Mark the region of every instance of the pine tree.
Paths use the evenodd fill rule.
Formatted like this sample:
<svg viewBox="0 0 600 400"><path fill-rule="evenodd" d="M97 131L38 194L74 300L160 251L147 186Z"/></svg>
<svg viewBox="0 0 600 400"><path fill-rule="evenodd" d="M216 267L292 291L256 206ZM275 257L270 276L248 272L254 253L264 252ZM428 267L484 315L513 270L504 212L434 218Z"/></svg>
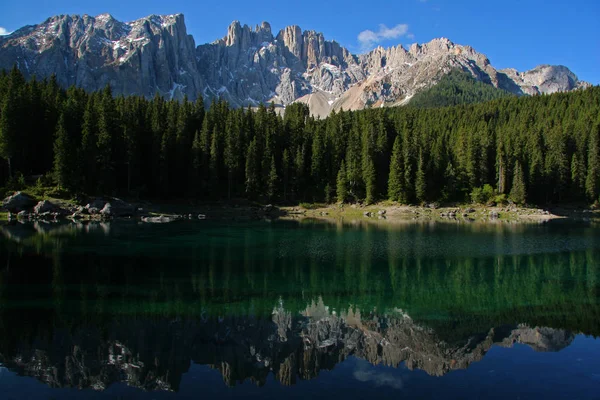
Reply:
<svg viewBox="0 0 600 400"><path fill-rule="evenodd" d="M258 189L259 185L259 172L260 168L259 161L259 156L257 146L256 137L251 142L248 148L246 158L246 192L248 196L253 197L257 194Z"/></svg>
<svg viewBox="0 0 600 400"><path fill-rule="evenodd" d="M273 155L271 158L271 162L270 171L268 176L267 195L272 201L275 197L277 189L278 178L275 161L275 157Z"/></svg>
<svg viewBox="0 0 600 400"><path fill-rule="evenodd" d="M337 175L337 187L336 194L338 202L344 203L348 195L348 184L345 165L345 161L342 161L340 168Z"/></svg>
<svg viewBox="0 0 600 400"><path fill-rule="evenodd" d="M20 75L12 72L9 76L8 90L5 97L0 105L0 156L6 160L8 165L9 177L13 176L13 159L18 150L19 142L19 135L21 124L25 119L21 113L21 106L22 98L20 92L20 84L21 80L16 78Z"/></svg>
<svg viewBox="0 0 600 400"><path fill-rule="evenodd" d="M455 198L457 189L456 184L456 173L453 166L451 162L448 162L446 169L444 173L445 188L442 193L443 193L444 200L451 200Z"/></svg>
<svg viewBox="0 0 600 400"><path fill-rule="evenodd" d="M88 99L83 117L82 128L82 139L79 163L83 175L84 191L91 192L96 188L97 176L97 133L98 129L97 112L95 102L96 95L90 95Z"/></svg>
<svg viewBox="0 0 600 400"><path fill-rule="evenodd" d="M598 136L599 134L598 129L594 129L590 136L590 139L588 149L588 165L585 188L588 198L591 202L598 200L600 188L600 142Z"/></svg>
<svg viewBox="0 0 600 400"><path fill-rule="evenodd" d="M398 135L394 142L390 164L390 169L388 183L388 197L390 201L406 202L406 195L403 188L404 178L403 164L400 138Z"/></svg>
<svg viewBox="0 0 600 400"><path fill-rule="evenodd" d="M365 182L366 196L364 201L368 204L374 204L376 197L376 172L374 163L372 159L369 157L367 158L365 169L363 172L363 178Z"/></svg>
<svg viewBox="0 0 600 400"><path fill-rule="evenodd" d="M584 167L576 153L572 154L571 167L571 178L573 194L573 197L576 198L580 197L584 191L585 185L585 172Z"/></svg>
<svg viewBox="0 0 600 400"><path fill-rule="evenodd" d="M515 164L512 187L510 194L511 200L518 204L525 204L527 197L526 193L525 180L522 168L520 162L517 161Z"/></svg>
<svg viewBox="0 0 600 400"><path fill-rule="evenodd" d="M287 195L290 177L289 176L290 165L290 161L288 149L285 149L283 153L282 161L283 177L283 198L285 202L287 199Z"/></svg>
<svg viewBox="0 0 600 400"><path fill-rule="evenodd" d="M420 152L419 155L418 165L417 169L415 187L415 192L418 202L422 203L426 200L427 196L427 191L426 178L424 168L424 162L422 152Z"/></svg>
<svg viewBox="0 0 600 400"><path fill-rule="evenodd" d="M110 86L108 86L103 90L100 106L98 125L97 146L98 180L100 192L105 193L111 193L115 186L115 178L114 171L115 167L113 158L114 140L116 133L116 114L115 105Z"/></svg>
<svg viewBox="0 0 600 400"><path fill-rule="evenodd" d="M240 140L241 142L240 128L236 117L234 113L230 113L228 119L225 139L224 160L228 175L228 199L231 199L231 194L234 176L238 168L240 157Z"/></svg>
<svg viewBox="0 0 600 400"><path fill-rule="evenodd" d="M220 151L219 146L219 139L218 134L217 127L215 126L211 137L210 148L209 171L210 190L212 197L217 197L219 188L218 186L219 180Z"/></svg>
<svg viewBox="0 0 600 400"><path fill-rule="evenodd" d="M191 169L190 180L188 184L188 191L192 196L196 197L200 193L201 185L201 180L202 154L202 150L200 136L200 132L196 130L192 144L191 154Z"/></svg>
<svg viewBox="0 0 600 400"><path fill-rule="evenodd" d="M72 111L72 106L67 105L64 111L59 118L53 150L54 150L54 175L57 185L62 188L69 190L75 190L78 186L80 173L77 160L77 146L74 139L75 132L72 132L73 128L69 126L69 119L74 116L67 114Z"/></svg>

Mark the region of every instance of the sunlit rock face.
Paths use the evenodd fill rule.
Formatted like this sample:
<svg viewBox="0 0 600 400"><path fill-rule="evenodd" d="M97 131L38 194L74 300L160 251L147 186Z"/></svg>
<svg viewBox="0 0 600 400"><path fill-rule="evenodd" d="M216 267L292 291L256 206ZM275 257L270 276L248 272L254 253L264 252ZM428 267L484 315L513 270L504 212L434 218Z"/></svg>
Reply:
<svg viewBox="0 0 600 400"><path fill-rule="evenodd" d="M10 35L0 38L0 68L10 69L15 64L28 76L47 77L54 73L62 86L76 85L89 90L99 90L109 83L116 94L151 96L157 94L174 99L223 98L235 106L255 106L260 103L273 102L283 107L296 101L308 103L314 115L326 116L333 110L355 110L364 108L405 104L419 91L434 85L446 74L455 69L465 71L478 80L519 95L568 91L589 86L577 78L567 67L542 65L522 73L512 69L496 70L487 57L469 46L458 45L445 38L434 39L428 43L412 45L408 50L400 45L388 48L379 47L363 55L354 55L335 41L326 40L323 34L313 31L303 31L299 26L288 26L275 33L267 21L253 28L234 20L222 39L196 47L193 38L187 34L183 15L151 16L130 22L119 22L107 13L95 17L62 15L50 18L39 25L23 27Z"/></svg>
<svg viewBox="0 0 600 400"><path fill-rule="evenodd" d="M51 328L49 332L42 332L9 348L0 349L0 360L4 365L25 375L32 376L53 387L72 387L105 390L111 383L120 382L146 390L178 390L182 374L187 371L191 362L208 365L220 371L226 384L230 385L249 380L263 386L271 372L282 384L290 385L317 377L321 370L330 370L350 356L358 357L372 363L397 367L402 363L410 369L420 369L438 377L453 370L466 368L473 362L481 360L492 345L510 346L514 343L527 344L537 351L557 351L569 345L574 339L573 333L549 328L532 328L525 325L495 328L477 335L463 338L457 343L447 344L433 330L419 324L400 309L382 313L365 312L353 307L338 313L329 309L321 299L316 299L297 315L292 315L281 303L274 308L271 317L233 316L208 316L202 312L198 319L113 319L105 325L86 324L70 329Z"/></svg>
<svg viewBox="0 0 600 400"><path fill-rule="evenodd" d="M108 84L112 86L115 94L133 94L151 97L157 93L165 97L182 99L185 94L195 94L201 92L203 85L195 57L195 44L193 38L187 34L183 14L161 16L153 15L135 21L124 23L116 20L109 14L94 16L63 15L52 17L39 25L23 27L12 34L0 39L0 68L10 69L15 63L26 76L48 77L55 73L58 83L65 87L75 85L90 90L99 90Z"/></svg>

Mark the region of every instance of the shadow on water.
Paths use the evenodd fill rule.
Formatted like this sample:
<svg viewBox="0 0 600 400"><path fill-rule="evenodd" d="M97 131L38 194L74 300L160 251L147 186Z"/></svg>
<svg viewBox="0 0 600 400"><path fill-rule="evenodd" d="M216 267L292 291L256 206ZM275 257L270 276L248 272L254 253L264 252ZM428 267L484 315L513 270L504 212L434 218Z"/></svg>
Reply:
<svg viewBox="0 0 600 400"><path fill-rule="evenodd" d="M8 370L34 377L52 387L94 388L101 391L117 381L148 390L177 390L191 363L206 365L220 372L227 386L250 380L264 386L272 375L285 386L312 379L353 357L378 365L422 370L435 377L466 368L483 358L493 346L510 347L519 342L539 352L556 352L570 346L577 334L600 335L600 303L599 299L600 253L597 228L588 224L550 223L542 225L442 224L371 225L315 222L261 222L229 224L206 222L181 222L157 226L127 222L96 224L15 224L0 227L0 340L0 361Z"/></svg>

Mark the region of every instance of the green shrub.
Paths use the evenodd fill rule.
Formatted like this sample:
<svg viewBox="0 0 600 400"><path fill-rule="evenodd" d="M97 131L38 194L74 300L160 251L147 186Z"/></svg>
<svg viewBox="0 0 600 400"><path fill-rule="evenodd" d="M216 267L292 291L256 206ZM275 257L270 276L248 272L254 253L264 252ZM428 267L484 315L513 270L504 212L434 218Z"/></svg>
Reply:
<svg viewBox="0 0 600 400"><path fill-rule="evenodd" d="M483 187L474 188L470 195L473 202L479 204L486 204L491 201L495 201L496 192L492 186L486 183Z"/></svg>
<svg viewBox="0 0 600 400"><path fill-rule="evenodd" d="M310 203L302 202L298 205L301 207L308 210L312 210L317 209L321 207L321 205L317 203Z"/></svg>

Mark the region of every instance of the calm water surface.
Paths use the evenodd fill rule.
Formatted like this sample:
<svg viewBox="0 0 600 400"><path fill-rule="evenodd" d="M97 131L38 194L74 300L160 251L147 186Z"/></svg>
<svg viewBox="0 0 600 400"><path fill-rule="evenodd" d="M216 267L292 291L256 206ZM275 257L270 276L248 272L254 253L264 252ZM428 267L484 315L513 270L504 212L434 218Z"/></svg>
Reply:
<svg viewBox="0 0 600 400"><path fill-rule="evenodd" d="M425 398L521 398L600 399L600 300L600 227L582 223L553 222L539 225L471 224L389 224L375 225L309 222L270 222L232 223L201 221L154 225L125 222L98 224L21 224L0 226L0 399L138 398L143 399L212 398Z"/></svg>

